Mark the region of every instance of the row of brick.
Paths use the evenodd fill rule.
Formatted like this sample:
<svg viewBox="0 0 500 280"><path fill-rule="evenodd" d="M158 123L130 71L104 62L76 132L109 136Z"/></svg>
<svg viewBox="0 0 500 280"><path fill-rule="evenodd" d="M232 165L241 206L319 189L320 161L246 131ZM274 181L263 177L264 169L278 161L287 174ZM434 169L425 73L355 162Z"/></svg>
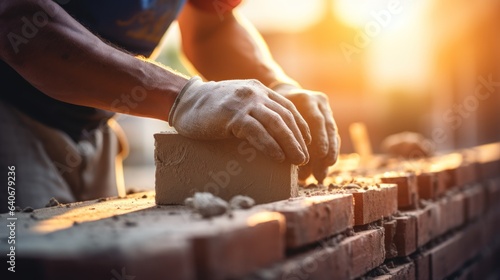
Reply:
<svg viewBox="0 0 500 280"><path fill-rule="evenodd" d="M24 238L19 250L19 269L29 271L41 279L109 279L113 277L112 271L120 271L123 266L129 275L151 279L161 279L166 275L180 279L223 279L234 278L297 279L353 279L377 269L388 270L397 275L411 275L438 278L455 273L468 261L478 255L488 255L480 249L498 233L500 192L500 179L492 179L500 169L500 155L491 156L498 146L478 147L473 160L460 153L461 163L422 173L386 173L382 180L385 184L340 190L337 194L296 198L262 205L247 211L240 210L210 220L202 219L183 207L155 206L153 193L141 194L122 199L87 202L36 210L32 213L18 213L18 236ZM427 189L436 190L423 204L418 201L422 196L421 178L430 178ZM410 257L410 263L390 268L380 267L387 261L399 260L403 257ZM54 229L51 233L36 231L43 226ZM5 228L0 228L0 237L9 235ZM2 251L8 250L5 244L0 244Z"/></svg>
<svg viewBox="0 0 500 280"><path fill-rule="evenodd" d="M461 192L427 205L424 209L408 212L384 223L384 227L370 230L363 230L341 240L339 236L321 242L305 251L297 253L270 267L251 274L247 279L353 279L366 275L372 275L377 268L387 273L375 279L441 279L458 272L463 265L487 249L487 244L493 244L499 231L500 219L500 205L497 200L500 188L500 179L489 181L488 186L476 185ZM473 200L479 205L479 198L490 197L489 203L479 210L470 211L475 215L467 214L472 208L467 206ZM411 257L397 267L387 268L387 263L400 262L405 259L400 257ZM472 192L473 195L464 195Z"/></svg>
<svg viewBox="0 0 500 280"><path fill-rule="evenodd" d="M393 221L385 222L386 259L417 255L415 261L404 265L399 273L391 273L395 278L384 276L376 279L442 279L452 274L469 275L475 275L487 273L499 268L495 265L482 265L478 260L465 272L461 272L460 268L467 262L480 255L484 251L492 251L488 247L496 244L500 241L497 236L500 231L500 179L489 180L484 184L475 184L452 196L427 205L424 209L405 213L405 217L396 217ZM486 279L485 276L471 279ZM404 271L405 278L396 278L401 276ZM483 258L486 263L491 261L487 258ZM438 243L439 238L446 239ZM480 270L475 267L482 267Z"/></svg>
<svg viewBox="0 0 500 280"><path fill-rule="evenodd" d="M380 181L387 184L378 190L366 189L356 189L351 191L354 201L354 226L369 224L388 217L384 223L384 258L388 259L409 256L443 235L478 220L490 206L499 200L496 180L489 181L485 186L477 183L493 176L492 171L492 167L500 169L500 162L497 157L488 156L486 161L473 161L466 153L460 152L434 158L428 170L421 170L415 174L410 172L386 172L380 177ZM312 274L312 280L324 275L341 279L346 279L362 276L351 271L360 271L352 265L343 266L344 270L332 270L333 265L327 261L320 261L320 256L340 254L342 245L335 249L318 250L302 255L295 256L273 271L275 277L299 276L312 267L318 267ZM413 262L400 269L401 273L411 275L417 270ZM376 259L377 252L371 251L365 261ZM450 249L436 250L446 255ZM489 145L488 152L493 147L498 149L498 145ZM430 201L419 201L419 196ZM314 265L310 263L312 259L316 260ZM436 252L434 260L439 259ZM401 212L394 215L398 208ZM348 238L342 242L351 242ZM475 149L482 150L483 146ZM438 276L434 278L439 280L439 271ZM396 185L398 190L393 190ZM457 244L464 240L460 239Z"/></svg>

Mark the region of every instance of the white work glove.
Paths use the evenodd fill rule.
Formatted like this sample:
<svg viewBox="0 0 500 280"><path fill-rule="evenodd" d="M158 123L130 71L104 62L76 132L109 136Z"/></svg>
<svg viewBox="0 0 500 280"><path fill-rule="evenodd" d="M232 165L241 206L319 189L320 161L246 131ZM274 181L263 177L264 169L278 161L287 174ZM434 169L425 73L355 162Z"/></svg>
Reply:
<svg viewBox="0 0 500 280"><path fill-rule="evenodd" d="M302 165L307 163L309 159L306 143L311 141L308 125L290 101L269 89L256 80L232 80L217 82L204 82L198 77L193 77L185 86L177 97L169 115L169 123L182 135L190 138L208 140L229 138L234 136L241 139L245 139L258 150L280 162L287 160L296 165Z"/></svg>
<svg viewBox="0 0 500 280"><path fill-rule="evenodd" d="M311 130L312 141L308 147L309 153L311 157L309 163L299 168L299 180L306 180L312 173L317 180L321 184L327 175L329 166L333 165L337 160L339 154L340 144L340 139L337 128L329 102L327 95L321 92L307 90L291 84L280 84L271 88L288 99L294 104L301 115L303 116Z"/></svg>

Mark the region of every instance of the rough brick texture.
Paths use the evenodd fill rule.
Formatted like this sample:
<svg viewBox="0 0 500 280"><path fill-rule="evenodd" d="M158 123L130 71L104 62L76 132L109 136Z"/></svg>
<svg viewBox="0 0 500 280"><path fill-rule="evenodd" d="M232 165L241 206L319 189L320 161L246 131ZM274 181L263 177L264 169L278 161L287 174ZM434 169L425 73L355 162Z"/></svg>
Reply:
<svg viewBox="0 0 500 280"><path fill-rule="evenodd" d="M389 268L389 272L387 275L377 276L379 277L374 277L373 280L415 280L416 278L415 264L412 262L409 263L400 265L394 268Z"/></svg>
<svg viewBox="0 0 500 280"><path fill-rule="evenodd" d="M403 175L393 175L395 176L390 175L381 177L381 182L389 184L396 184L398 187L397 196L398 194L398 209L416 209L418 201L417 179L414 174L405 174Z"/></svg>
<svg viewBox="0 0 500 280"><path fill-rule="evenodd" d="M402 217L396 217L397 224L396 229L396 233L394 238L394 242L397 248L398 256L402 257L407 256L416 251L417 247L417 220L415 216L404 216Z"/></svg>
<svg viewBox="0 0 500 280"><path fill-rule="evenodd" d="M391 184L381 184L380 188L365 190L361 189L353 192L354 202L354 209L355 225L364 225L381 219L385 217L389 217L397 211L397 185Z"/></svg>
<svg viewBox="0 0 500 280"><path fill-rule="evenodd" d="M241 277L255 270L275 263L284 258L284 216L275 212L233 210L232 216L227 215L206 220L184 207L174 206L155 206L153 192L135 194L123 199L112 199L104 201L92 201L36 210L32 213L17 213L17 237L22 241L16 252L21 272L30 273L26 278L47 279L107 279L116 278L112 271L122 275L121 269L125 266L127 275L148 279L164 279L166 274L175 279L224 279ZM7 227L0 227L0 236L7 236ZM0 251L7 252L6 243L0 243ZM1 214L0 218L5 219L7 214Z"/></svg>
<svg viewBox="0 0 500 280"><path fill-rule="evenodd" d="M337 194L323 196L303 197L262 205L261 208L273 211L277 211L285 216L286 224L286 244L287 248L296 248L301 246L319 241L325 238L344 231L353 227L354 216L353 207L353 198L351 194Z"/></svg>
<svg viewBox="0 0 500 280"><path fill-rule="evenodd" d="M290 198L297 195L297 167L288 163L277 163L255 149L247 142L235 139L212 141L199 141L187 138L177 134L167 133L154 134L155 140L155 148L156 180L155 187L157 204L182 204L186 198L191 196L196 192L210 192L226 200L230 200L234 195L246 195L251 197L258 203L266 203Z"/></svg>

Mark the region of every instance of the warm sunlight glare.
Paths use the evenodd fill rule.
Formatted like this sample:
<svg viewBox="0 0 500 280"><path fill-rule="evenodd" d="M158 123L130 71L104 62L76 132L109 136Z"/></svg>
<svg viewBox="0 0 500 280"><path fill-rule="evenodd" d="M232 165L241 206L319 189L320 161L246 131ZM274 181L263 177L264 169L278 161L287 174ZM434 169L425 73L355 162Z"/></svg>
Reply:
<svg viewBox="0 0 500 280"><path fill-rule="evenodd" d="M310 0L306 1L300 0L276 0L272 1L264 0L254 0L252 1L244 1L240 8L245 15L260 31L267 32L298 32L307 28L316 23L322 16L324 11L323 6L323 0Z"/></svg>
<svg viewBox="0 0 500 280"><path fill-rule="evenodd" d="M110 201L106 202L89 204L90 203L84 203L72 209L62 208L58 208L53 211L59 211L61 214L56 214L47 219L42 220L35 225L32 229L34 232L43 233L49 233L66 229L72 227L76 221L76 223L82 223L95 221L110 218L113 216L123 215L135 211L152 207L154 201L147 199L134 200L134 202L128 209L113 205L118 201Z"/></svg>

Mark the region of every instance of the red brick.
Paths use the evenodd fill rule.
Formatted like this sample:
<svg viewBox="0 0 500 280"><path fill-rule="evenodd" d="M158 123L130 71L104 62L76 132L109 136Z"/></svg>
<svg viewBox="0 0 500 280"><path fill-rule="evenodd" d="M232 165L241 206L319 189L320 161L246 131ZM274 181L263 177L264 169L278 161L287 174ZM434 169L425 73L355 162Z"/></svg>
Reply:
<svg viewBox="0 0 500 280"><path fill-rule="evenodd" d="M452 279L457 280L466 280L475 279L474 276L474 272L476 269L477 263L473 263L464 268L461 268L459 274L454 278Z"/></svg>
<svg viewBox="0 0 500 280"><path fill-rule="evenodd" d="M472 274L470 279L500 279L498 261L500 258L500 242L492 242L482 251L479 259L476 264L473 268ZM492 274L497 273L497 276Z"/></svg>
<svg viewBox="0 0 500 280"><path fill-rule="evenodd" d="M499 209L500 209L500 178L495 178L497 179L492 179L487 181L486 183L487 205L487 210L490 211L495 211Z"/></svg>
<svg viewBox="0 0 500 280"><path fill-rule="evenodd" d="M484 230L484 221L480 220L469 224L467 227L463 229L464 235L462 243L462 254L469 260L478 255L485 247L490 245L484 240L485 236L483 232Z"/></svg>
<svg viewBox="0 0 500 280"><path fill-rule="evenodd" d="M486 200L485 189L482 185L476 184L471 187L464 190L465 206L465 218L467 222L474 220L480 217L484 213L486 204Z"/></svg>
<svg viewBox="0 0 500 280"><path fill-rule="evenodd" d="M455 171L455 183L457 187L461 187L475 183L477 181L477 177L476 170L477 170L476 163L467 163L458 167Z"/></svg>
<svg viewBox="0 0 500 280"><path fill-rule="evenodd" d="M337 280L354 279L360 277L383 263L385 258L384 241L384 233L382 229L374 229L355 233L353 237L348 237L338 244L331 247L325 243L321 243L318 247L309 251L295 255L284 261L276 264L269 268L263 269L253 274L254 277L248 277L247 279L317 279L333 279Z"/></svg>
<svg viewBox="0 0 500 280"><path fill-rule="evenodd" d="M431 279L431 262L430 264L431 258L431 252L427 251L421 254L416 258L414 262L415 264L416 279L419 280L427 280Z"/></svg>
<svg viewBox="0 0 500 280"><path fill-rule="evenodd" d="M415 216L409 216L397 217L394 219L397 221L396 232L394 239L395 244L398 252L398 256L402 257L404 256L408 256L412 253L416 251L417 241L417 220Z"/></svg>
<svg viewBox="0 0 500 280"><path fill-rule="evenodd" d="M350 273L351 279L359 277L383 263L385 258L384 239L384 233L383 229L375 229L377 230L372 230L357 232L355 236L347 238L346 240L342 242L341 246L348 246L348 252L350 253L351 267Z"/></svg>
<svg viewBox="0 0 500 280"><path fill-rule="evenodd" d="M485 243L490 243L495 242L496 238L500 235L500 209L496 208L497 209L491 209L490 211L483 215L483 218L479 220L483 223L483 238Z"/></svg>
<svg viewBox="0 0 500 280"><path fill-rule="evenodd" d="M458 232L440 244L430 250L431 258L432 279L442 279L457 271L464 263L472 258L479 253L483 246L481 235L481 223L474 223L463 230Z"/></svg>
<svg viewBox="0 0 500 280"><path fill-rule="evenodd" d="M416 278L416 271L415 264L412 262L409 263L400 265L394 268L390 268L389 270L389 274L376 277L372 278L375 280L415 280Z"/></svg>
<svg viewBox="0 0 500 280"><path fill-rule="evenodd" d="M17 251L20 264L29 263L29 270L39 267L45 267L47 263L59 274L65 271L70 271L75 275L63 278L79 279L114 278L110 271L115 268L120 275L122 267L126 267L128 275L142 276L146 279L157 279L169 274L176 278L218 279L237 278L283 259L285 248L285 221L283 215L275 212L234 210L232 216L226 215L209 219L203 219L185 207L173 206L155 206L154 191L129 196L125 198L102 201L95 200L36 210L32 213L17 213L18 221L17 236L23 240ZM28 262L21 258L25 256L32 259ZM3 236L3 228L0 228L0 236Z"/></svg>
<svg viewBox="0 0 500 280"><path fill-rule="evenodd" d="M274 266L272 268L259 271L256 275L263 275L260 277L248 278L251 279L285 279L289 280L302 279L314 279L323 280L332 279L339 280L350 279L350 255L348 251L348 246L342 246L338 245L333 247L322 245L310 251L293 256L285 261Z"/></svg>
<svg viewBox="0 0 500 280"><path fill-rule="evenodd" d="M500 167L500 141L495 143L487 144L475 147L474 149L477 153L477 161L479 165L479 179L484 180L491 179L499 175Z"/></svg>
<svg viewBox="0 0 500 280"><path fill-rule="evenodd" d="M485 180L492 179L498 176L500 169L500 160L496 160L494 161L479 163L479 176L481 180Z"/></svg>
<svg viewBox="0 0 500 280"><path fill-rule="evenodd" d="M394 237L396 233L396 225L397 221L396 220L392 220L384 223L384 239L386 255L386 259L390 259L396 257L398 253L396 246L394 242Z"/></svg>
<svg viewBox="0 0 500 280"><path fill-rule="evenodd" d="M457 186L457 169L462 165L463 159L463 155L459 153L450 153L443 155L437 156L430 159L430 165L424 170L427 171L436 172L438 175L438 180L439 188L443 188L447 190L451 189Z"/></svg>
<svg viewBox="0 0 500 280"><path fill-rule="evenodd" d="M438 235L444 234L450 230L458 227L465 223L465 211L464 195L461 193L457 193L455 194L449 195L439 200L438 204L440 208L440 222Z"/></svg>
<svg viewBox="0 0 500 280"><path fill-rule="evenodd" d="M453 188L455 183L454 170L444 169L446 170L437 171L436 173L438 177L437 179L438 183L438 187L437 188L440 195L444 194L449 189Z"/></svg>
<svg viewBox="0 0 500 280"><path fill-rule="evenodd" d="M370 223L392 215L397 211L397 185L391 184L380 184L380 188L365 190L364 189L358 190L352 193L354 198L354 225L362 225Z"/></svg>
<svg viewBox="0 0 500 280"><path fill-rule="evenodd" d="M276 213L261 213L247 219L248 228L242 228L238 230L225 231L224 226L219 226L216 231L210 233L206 228L199 228L199 235L193 238L194 253L198 279L215 279L238 278L254 270L271 264L283 258L284 248L284 240L280 240L276 232L283 230L283 225L280 226L278 222L270 222L270 219L275 219L282 215Z"/></svg>
<svg viewBox="0 0 500 280"><path fill-rule="evenodd" d="M441 215L440 212L440 206L436 203L430 203L424 207L426 208L414 211L405 212L406 214L415 216L416 220L417 242L417 247L420 247L426 244L431 240L438 236L439 232Z"/></svg>
<svg viewBox="0 0 500 280"><path fill-rule="evenodd" d="M417 175L417 184L418 194L419 198L424 199L436 199L440 193L438 189L438 185L437 174L433 172L428 172L426 173L421 173Z"/></svg>
<svg viewBox="0 0 500 280"><path fill-rule="evenodd" d="M304 245L313 243L353 227L354 218L353 205L353 196L350 194L336 194L333 195L302 197L267 204L257 207L281 213L285 216L286 224L286 244L287 248L296 248Z"/></svg>
<svg viewBox="0 0 500 280"><path fill-rule="evenodd" d="M176 279L194 279L195 269L191 248L188 241L176 238L154 237L146 234L140 242L134 241L122 246L110 245L101 247L101 250L94 250L93 254L83 250L71 253L63 249L56 255L52 255L46 249L36 253L37 257L16 259L18 263L16 273L19 278L14 277L9 279L32 279L32 277L21 277L25 273L35 273L37 265L44 271L37 273L36 279L82 279L112 279L118 276L127 276L131 278L154 279L163 279L165 274ZM92 238L84 240L80 237L79 241L87 244L92 244ZM114 238L124 238L117 236ZM27 263L29 267L24 267Z"/></svg>
<svg viewBox="0 0 500 280"><path fill-rule="evenodd" d="M463 234L460 232L447 240L435 247L431 249L431 279L442 279L456 271L466 261L466 257L461 254L462 252L461 247L460 249Z"/></svg>
<svg viewBox="0 0 500 280"><path fill-rule="evenodd" d="M407 209L417 209L418 198L417 181L415 174L408 173L403 175L399 174L391 175L384 174L384 176L380 178L383 183L393 184L397 184L398 188L398 209L402 210Z"/></svg>

